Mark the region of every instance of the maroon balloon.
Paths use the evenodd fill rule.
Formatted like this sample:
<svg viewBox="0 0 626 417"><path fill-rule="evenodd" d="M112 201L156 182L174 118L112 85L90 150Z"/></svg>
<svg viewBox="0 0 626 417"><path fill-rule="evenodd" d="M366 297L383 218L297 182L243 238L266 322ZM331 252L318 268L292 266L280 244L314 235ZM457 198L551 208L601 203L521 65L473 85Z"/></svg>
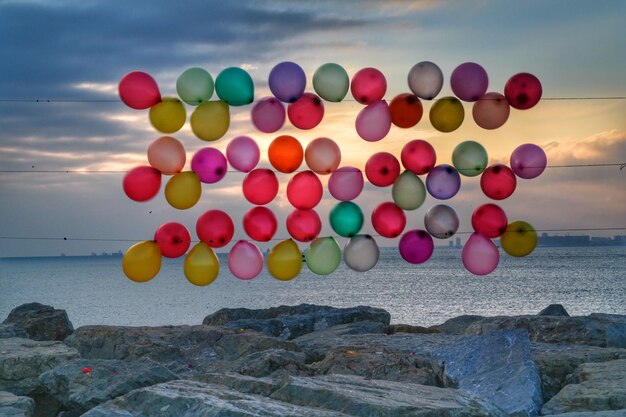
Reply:
<svg viewBox="0 0 626 417"><path fill-rule="evenodd" d="M387 87L385 76L378 69L372 68L363 68L354 75L351 82L351 92L356 101L362 104L368 105L383 98L385 94Z"/></svg>
<svg viewBox="0 0 626 417"><path fill-rule="evenodd" d="M403 259L408 262L414 264L420 264L425 262L432 256L434 249L434 243L430 234L423 230L416 229L407 232L403 235L399 243L399 251Z"/></svg>
<svg viewBox="0 0 626 417"><path fill-rule="evenodd" d="M203 214L197 219L196 226L196 233L199 239L208 245L213 248L219 248L228 244L231 240L234 233L234 223L228 214L220 210L209 210Z"/></svg>
<svg viewBox="0 0 626 417"><path fill-rule="evenodd" d="M298 100L288 105L287 114L292 125L300 129L307 130L314 128L322 121L324 114L324 108L322 100L316 95L312 93L304 93Z"/></svg>
<svg viewBox="0 0 626 417"><path fill-rule="evenodd" d="M262 242L270 241L273 237L277 229L277 220L273 212L266 207L262 206L252 207L244 216L243 221L243 226L245 231L251 239Z"/></svg>
<svg viewBox="0 0 626 417"><path fill-rule="evenodd" d="M510 166L514 173L519 177L525 179L532 179L538 177L545 170L547 163L547 157L542 148L537 145L528 143L518 146L511 155L510 160Z"/></svg>
<svg viewBox="0 0 626 417"><path fill-rule="evenodd" d="M400 174L400 164L394 155L387 152L380 152L371 156L366 163L365 172L366 170L366 176L373 185L381 187L385 187L393 184Z"/></svg>
<svg viewBox="0 0 626 417"><path fill-rule="evenodd" d="M154 79L147 73L139 71L134 71L125 75L120 81L118 88L121 100L128 106L134 109L147 109L160 102L161 97L158 86Z"/></svg>
<svg viewBox="0 0 626 417"><path fill-rule="evenodd" d="M514 191L516 187L516 177L512 170L505 165L497 164L487 168L482 174L480 182L481 188L485 195L495 200L502 200L508 198Z"/></svg>
<svg viewBox="0 0 626 417"><path fill-rule="evenodd" d="M296 209L307 210L314 208L321 200L323 192L323 188L321 182L315 173L311 171L304 171L293 176L288 183L286 192L288 200Z"/></svg>
<svg viewBox="0 0 626 417"><path fill-rule="evenodd" d="M473 213L471 220L474 230L486 237L493 238L500 236L505 232L508 224L508 219L506 214L502 208L497 205L490 203L479 206Z"/></svg>
<svg viewBox="0 0 626 417"><path fill-rule="evenodd" d="M401 152L401 159L403 167L417 175L427 174L436 164L436 152L432 145L425 141L424 140L416 139L405 144Z"/></svg>
<svg viewBox="0 0 626 417"><path fill-rule="evenodd" d="M160 226L155 233L154 239L158 245L162 255L169 258L176 258L185 254L190 247L191 239L189 231L183 224L176 222L169 222Z"/></svg>
<svg viewBox="0 0 626 417"><path fill-rule="evenodd" d="M257 101L251 112L251 119L255 127L259 130L265 133L272 133L281 129L285 121L285 110L283 104L277 99L273 97L267 97Z"/></svg>
<svg viewBox="0 0 626 417"><path fill-rule="evenodd" d="M123 188L126 195L132 200L142 202L152 199L159 191L161 183L161 172L158 170L150 166L140 166L132 169L126 174L123 180Z"/></svg>
<svg viewBox="0 0 626 417"><path fill-rule="evenodd" d="M296 209L288 215L286 222L287 229L290 235L295 239L302 242L308 242L314 240L319 234L321 230L321 220L318 214L313 210L302 210Z"/></svg>
<svg viewBox="0 0 626 417"><path fill-rule="evenodd" d="M257 205L264 205L272 201L277 196L279 185L278 180L273 170L260 168L261 169L255 169L246 175L243 181L242 186L244 197L251 203Z"/></svg>
<svg viewBox="0 0 626 417"><path fill-rule="evenodd" d="M393 202L384 202L375 208L371 216L371 221L373 226L377 233L386 238L394 238L400 235L403 231L406 225L406 217L404 211Z"/></svg>
<svg viewBox="0 0 626 417"><path fill-rule="evenodd" d="M542 85L538 78L529 73L518 73L510 78L507 82L504 90L505 96L511 106L517 109L523 110L531 108L537 104L541 98L542 94Z"/></svg>

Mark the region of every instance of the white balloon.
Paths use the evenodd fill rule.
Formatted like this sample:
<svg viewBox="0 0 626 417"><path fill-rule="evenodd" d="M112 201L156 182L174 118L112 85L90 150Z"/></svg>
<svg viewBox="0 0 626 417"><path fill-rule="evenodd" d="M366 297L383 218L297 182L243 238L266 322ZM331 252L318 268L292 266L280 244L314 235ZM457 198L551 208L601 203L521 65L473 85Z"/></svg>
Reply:
<svg viewBox="0 0 626 417"><path fill-rule="evenodd" d="M370 270L377 264L380 254L378 245L372 236L365 234L367 235L357 235L351 238L344 248L344 261L350 268L358 272L364 272Z"/></svg>

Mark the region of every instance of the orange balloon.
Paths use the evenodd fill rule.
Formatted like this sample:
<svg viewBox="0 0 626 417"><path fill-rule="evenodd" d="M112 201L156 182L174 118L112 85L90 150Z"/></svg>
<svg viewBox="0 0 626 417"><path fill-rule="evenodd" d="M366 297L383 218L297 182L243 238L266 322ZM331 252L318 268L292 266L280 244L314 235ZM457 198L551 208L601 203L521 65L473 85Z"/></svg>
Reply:
<svg viewBox="0 0 626 417"><path fill-rule="evenodd" d="M289 173L293 172L299 168L303 161L304 153L302 146L296 138L288 135L284 135L276 138L272 141L269 147L268 152L269 161L276 170L285 173Z"/></svg>
<svg viewBox="0 0 626 417"><path fill-rule="evenodd" d="M418 97L413 94L405 93L396 96L390 103L389 107L393 124L401 128L409 128L414 126L421 120L423 113L423 107Z"/></svg>
<svg viewBox="0 0 626 417"><path fill-rule="evenodd" d="M184 166L186 159L186 155L185 150L181 142L174 138L167 136L163 136L150 144L148 148L147 154L150 165L160 171L165 175L173 175L181 172Z"/></svg>

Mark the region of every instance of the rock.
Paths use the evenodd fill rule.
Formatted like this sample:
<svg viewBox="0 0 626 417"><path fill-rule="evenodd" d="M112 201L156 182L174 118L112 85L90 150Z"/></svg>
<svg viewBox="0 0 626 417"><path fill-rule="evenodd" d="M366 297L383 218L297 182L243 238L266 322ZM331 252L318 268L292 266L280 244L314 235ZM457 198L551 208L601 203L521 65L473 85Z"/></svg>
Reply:
<svg viewBox="0 0 626 417"><path fill-rule="evenodd" d="M626 408L621 410L600 411L596 412L576 412L566 413L555 415L543 415L546 417L626 417Z"/></svg>
<svg viewBox="0 0 626 417"><path fill-rule="evenodd" d="M17 337L18 338L28 338L28 334L22 329L18 327L14 324L0 324L0 339L7 338Z"/></svg>
<svg viewBox="0 0 626 417"><path fill-rule="evenodd" d="M391 324L387 330L387 334L404 333L421 333L425 334L436 333L442 333L438 329L412 325L404 324Z"/></svg>
<svg viewBox="0 0 626 417"><path fill-rule="evenodd" d="M542 316L555 316L570 317L570 316L562 304L552 304L540 311L537 315Z"/></svg>
<svg viewBox="0 0 626 417"><path fill-rule="evenodd" d="M491 402L510 416L537 416L542 406L541 383L538 369L532 359L528 334L523 330L508 331L499 331L480 336L461 337L451 345L435 349L432 354L437 365L442 368L444 386L463 389Z"/></svg>
<svg viewBox="0 0 626 417"><path fill-rule="evenodd" d="M234 372L244 375L259 377L285 375L305 375L310 376L315 374L315 370L304 363L306 358L305 353L299 352L289 351L281 349L272 349L264 351L255 352L235 360L225 360L216 362L206 369L205 372L219 373ZM203 380L200 374L195 380Z"/></svg>
<svg viewBox="0 0 626 417"><path fill-rule="evenodd" d="M582 412L626 409L626 358L611 361L599 363L587 363L580 365L572 379L572 383L566 386L543 406L542 414L556 414L570 412Z"/></svg>
<svg viewBox="0 0 626 417"><path fill-rule="evenodd" d="M32 398L21 396L17 396L9 392L4 391L0 391L0 416L7 417L30 417L34 416L35 404Z"/></svg>
<svg viewBox="0 0 626 417"><path fill-rule="evenodd" d="M480 320L485 318L484 316L472 315L464 315L452 318L439 325L431 326L430 329L436 330L442 333L455 335L459 335L464 334L467 328L474 323Z"/></svg>
<svg viewBox="0 0 626 417"><path fill-rule="evenodd" d="M65 310L57 310L52 307L38 303L29 303L17 307L11 311L3 323L8 324L14 324L25 331L31 339L40 341L47 340L63 340L73 332L73 326L69 320Z"/></svg>

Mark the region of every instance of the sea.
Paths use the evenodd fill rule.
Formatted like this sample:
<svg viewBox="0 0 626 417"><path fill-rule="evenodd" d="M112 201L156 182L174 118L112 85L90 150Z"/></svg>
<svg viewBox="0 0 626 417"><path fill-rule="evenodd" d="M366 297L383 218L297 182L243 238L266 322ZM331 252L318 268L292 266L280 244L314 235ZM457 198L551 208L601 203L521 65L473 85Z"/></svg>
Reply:
<svg viewBox="0 0 626 417"><path fill-rule="evenodd" d="M13 309L23 303L38 302L66 310L74 327L93 324L144 326L200 324L205 316L222 308L244 307L253 309L304 303L342 307L365 305L383 308L391 312L391 322L430 326L463 314L492 316L503 315L535 314L548 305L555 303L563 304L571 315L586 315L594 312L626 314L626 247L617 247L580 247L538 248L526 258L515 258L502 254L497 270L487 276L474 276L463 268L460 249L437 248L432 258L424 264L414 265L404 262L396 250L384 250L376 267L365 273L354 272L343 264L330 276L316 276L304 267L301 274L292 281L285 282L274 279L265 271L253 281L238 280L228 272L226 254L220 254L221 272L215 282L205 287L196 287L187 281L183 272L183 259L165 259L159 274L148 283L134 283L123 275L120 256L16 258L0 258L0 321Z"/></svg>

